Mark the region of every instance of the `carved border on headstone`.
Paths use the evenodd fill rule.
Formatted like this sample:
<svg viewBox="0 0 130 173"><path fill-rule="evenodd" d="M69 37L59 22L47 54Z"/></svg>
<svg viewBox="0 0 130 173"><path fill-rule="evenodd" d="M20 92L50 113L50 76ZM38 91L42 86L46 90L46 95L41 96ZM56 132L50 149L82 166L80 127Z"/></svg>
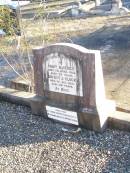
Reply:
<svg viewBox="0 0 130 173"><path fill-rule="evenodd" d="M82 107L95 107L96 105L95 100L93 99L95 96L95 91L93 87L94 87L95 83L94 78L95 80L95 71L94 73L95 65L95 55L93 51L91 54L90 50L86 51L87 49L77 45L66 43L58 43L60 44L56 44L43 48L39 48L33 49L34 57L34 72L35 70L34 76L35 90L37 95L41 96L45 96L44 87L43 74L42 65L45 57L49 54L56 52L63 54L64 54L69 57L73 57L78 59L81 62L82 66L82 70L83 88L83 96L81 100ZM89 84L88 82L89 80Z"/></svg>
<svg viewBox="0 0 130 173"><path fill-rule="evenodd" d="M74 122L76 121L76 114L78 117L78 124L87 128L92 129L96 131L102 131L106 126L108 116L110 113L115 111L115 103L105 99L105 93L103 75L101 61L100 51L93 50L89 50L85 48L78 45L67 43L59 43L43 48L39 48L33 49L34 57L34 79L36 95L37 95L36 100L31 103L32 111L36 114L40 113L41 114L45 114L46 117L52 117L51 112L53 112L53 106L54 110L64 112L64 116L68 115L68 120L70 115L69 111L74 112L72 111L76 112L73 114ZM76 95L63 93L54 92L47 89L44 83L46 79L45 78L45 72L46 68L43 64L51 54L65 55L66 57L78 62L80 66L76 66L77 68L82 69L81 72L82 75L77 76L82 78L82 88L83 94ZM47 111L48 107L50 109L47 116ZM60 115L56 114L58 119ZM75 105L71 105L72 102ZM38 102L38 97L40 98ZM49 107L51 104L51 108ZM38 110L41 109L41 111Z"/></svg>

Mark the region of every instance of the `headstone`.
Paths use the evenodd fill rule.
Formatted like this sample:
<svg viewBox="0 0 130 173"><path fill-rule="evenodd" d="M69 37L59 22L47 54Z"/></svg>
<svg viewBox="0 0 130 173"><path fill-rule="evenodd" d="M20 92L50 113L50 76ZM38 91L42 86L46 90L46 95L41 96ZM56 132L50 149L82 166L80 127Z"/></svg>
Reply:
<svg viewBox="0 0 130 173"><path fill-rule="evenodd" d="M98 6L101 4L101 0L95 0L95 5Z"/></svg>
<svg viewBox="0 0 130 173"><path fill-rule="evenodd" d="M107 124L107 119L110 113L115 111L115 105L113 101L106 100L105 93L103 77L101 61L100 51L90 50L87 49L78 45L67 43L59 43L43 48L37 48L33 50L34 56L34 79L36 96L32 99L31 103L32 113L46 117L54 120L60 122L80 126L97 131L103 131Z"/></svg>
<svg viewBox="0 0 130 173"><path fill-rule="evenodd" d="M120 0L112 0L112 7L111 12L115 14L119 14L120 12L120 8L122 8L122 1Z"/></svg>
<svg viewBox="0 0 130 173"><path fill-rule="evenodd" d="M72 18L73 17L77 17L79 14L79 8L76 6L72 6L71 11Z"/></svg>
<svg viewBox="0 0 130 173"><path fill-rule="evenodd" d="M6 33L2 30L4 29L0 29L0 37L2 37L6 35Z"/></svg>

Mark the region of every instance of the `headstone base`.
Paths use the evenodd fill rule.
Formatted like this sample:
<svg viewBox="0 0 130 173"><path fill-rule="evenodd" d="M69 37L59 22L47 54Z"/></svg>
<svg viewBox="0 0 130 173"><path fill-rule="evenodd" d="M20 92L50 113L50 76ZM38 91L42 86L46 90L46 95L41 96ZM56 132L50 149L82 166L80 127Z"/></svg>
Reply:
<svg viewBox="0 0 130 173"><path fill-rule="evenodd" d="M63 107L59 107L59 104L58 106L46 103L48 102L44 97L36 96L30 100L30 102L32 113L32 114L44 116L46 118L53 119L54 121L66 124L71 125L79 126L87 129L92 130L99 132L103 132L107 127L107 122L108 116L112 115L116 110L115 109L115 102L111 100L106 100L104 103L104 105L100 106L97 105L97 107L92 109L82 108L77 111L78 110L73 110L67 109ZM97 117L106 117L104 120L100 119ZM101 122L102 120L103 122L103 123ZM106 116L101 116L104 115ZM103 124L102 126L100 125Z"/></svg>

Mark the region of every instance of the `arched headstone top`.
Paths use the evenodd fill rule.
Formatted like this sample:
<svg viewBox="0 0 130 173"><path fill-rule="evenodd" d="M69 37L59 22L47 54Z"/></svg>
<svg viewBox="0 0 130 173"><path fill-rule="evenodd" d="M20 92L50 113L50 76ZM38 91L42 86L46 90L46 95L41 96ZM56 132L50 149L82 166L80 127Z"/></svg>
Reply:
<svg viewBox="0 0 130 173"><path fill-rule="evenodd" d="M95 56L97 58L96 59L100 59L100 51L94 50L89 50L79 45L74 44L70 43L58 43L43 48L43 47L33 49L34 57L35 70L36 72L34 74L36 86L36 93L39 95L44 95L46 90L51 92L51 91L59 93L62 90L66 91L63 93L65 94L84 97L83 98L81 102L84 106L84 103L87 107L91 107L95 106L95 94L95 89L92 87L95 87ZM59 89L56 85L54 90L54 83L58 85L58 80L57 80L52 84L53 78L52 81L49 77L49 76L52 70L53 72L53 77L56 78L58 77L55 72L56 70L60 70L61 67L62 71L59 71L59 75L64 75L63 77L63 81L59 80L59 84L62 85ZM65 84L63 88L62 81L64 84L65 74L66 76L66 80L67 80L67 74L71 75L72 71L76 74L74 74L72 78L72 75L68 80L75 80L76 82L72 84L71 82L69 83L66 82L66 86L71 87L73 91L72 91L68 88L68 92L66 87L65 86ZM48 66L49 63L54 66L55 66L53 69ZM65 62L61 65L57 63L61 61ZM73 65L72 70L70 72L69 68L71 68L72 63ZM66 72L63 72L63 68L66 68ZM103 80L99 82L103 85ZM68 97L70 96L65 96ZM68 63L68 67L67 66Z"/></svg>
<svg viewBox="0 0 130 173"><path fill-rule="evenodd" d="M76 57L74 58L82 58L84 54L100 54L100 51L98 50L93 50L87 49L79 45L71 43L55 43L57 44L53 44L45 47L37 47L33 49L34 54L40 54L45 56L47 55L55 52L64 53L71 56ZM79 57L78 56L79 54Z"/></svg>
<svg viewBox="0 0 130 173"><path fill-rule="evenodd" d="M79 45L68 43L58 43L43 48L43 47L33 49L34 57L34 78L36 95L44 98L44 113L50 118L67 123L78 125L88 126L89 129L99 130L103 128L107 119L107 113L105 112L106 104L105 92L104 85L102 68L101 61L100 51L96 50L89 50Z"/></svg>

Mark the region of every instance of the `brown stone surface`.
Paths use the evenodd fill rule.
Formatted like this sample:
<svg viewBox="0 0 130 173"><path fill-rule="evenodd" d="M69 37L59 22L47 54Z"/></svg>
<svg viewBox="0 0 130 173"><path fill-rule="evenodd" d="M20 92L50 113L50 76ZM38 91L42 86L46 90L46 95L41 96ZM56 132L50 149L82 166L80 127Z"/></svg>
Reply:
<svg viewBox="0 0 130 173"><path fill-rule="evenodd" d="M113 111L115 111L115 104L111 104L111 102L107 102L105 97L105 93L103 77L101 61L100 52L92 50L88 50L78 45L66 43L55 44L44 48L37 48L33 50L34 56L34 81L35 85L36 95L45 98L45 105L51 106L60 110L60 109L68 111L73 111L78 113L78 117L79 125L92 129L96 131L101 131L105 128L108 116L108 108ZM64 63L62 62L71 64L73 67L76 66L76 90L74 94L74 89L70 90L62 92L62 89L65 89L65 85L63 84L64 87L58 88L64 80L59 78L59 84L57 78L57 71L53 71L56 67L58 70L56 63ZM36 104L32 100L31 106L33 110L33 105L35 105L35 111L36 109ZM63 77L64 74L59 74ZM73 84L71 87L74 88ZM64 67L61 65L62 69ZM53 69L48 69L51 67ZM51 78L51 73L53 75ZM38 105L39 108L39 102ZM35 113L36 115L36 110ZM60 115L55 115L58 116Z"/></svg>
<svg viewBox="0 0 130 173"><path fill-rule="evenodd" d="M36 94L40 96L43 96L48 92L44 91L43 67L42 66L44 59L47 55L55 52L62 53L69 57L71 57L71 56L78 60L82 62L82 66L83 90L84 96L83 94L83 99L81 100L81 104L83 104L83 107L94 107L96 106L95 99L95 89L94 91L95 85L95 52L93 51L86 51L88 50L78 45L66 44L56 44L45 48L35 49L33 50L34 54L34 81L36 90ZM104 85L102 76L98 76L101 78L100 84L103 85ZM102 72L102 68L100 62L98 65L100 66ZM62 99L61 94L59 98L60 99ZM105 96L104 94L103 98L103 100ZM100 97L102 97L101 94Z"/></svg>

